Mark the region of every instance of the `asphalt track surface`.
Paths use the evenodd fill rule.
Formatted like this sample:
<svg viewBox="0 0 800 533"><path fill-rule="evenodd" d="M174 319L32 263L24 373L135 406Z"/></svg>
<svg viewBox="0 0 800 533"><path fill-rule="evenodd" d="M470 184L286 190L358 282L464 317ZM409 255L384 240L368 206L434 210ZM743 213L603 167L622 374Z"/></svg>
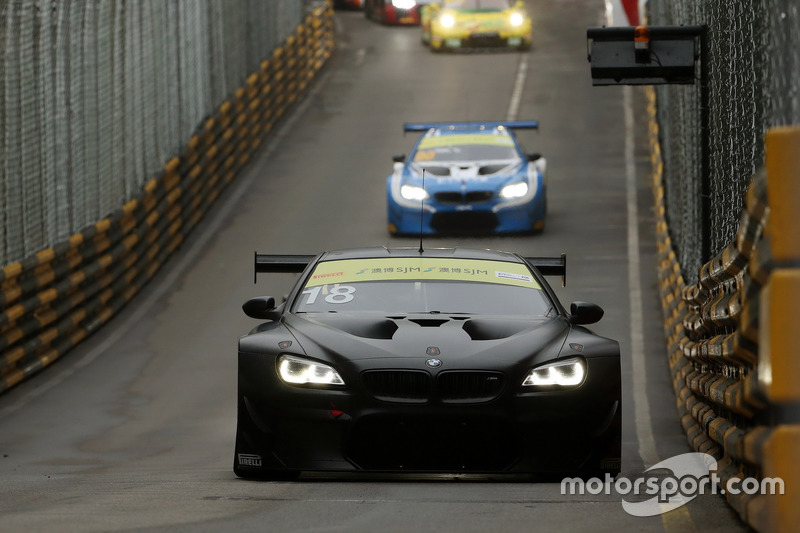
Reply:
<svg viewBox="0 0 800 533"><path fill-rule="evenodd" d="M549 210L546 231L534 237L429 239L426 246L462 245L512 250L525 255L568 255L568 284L556 289L564 304L580 299L600 303L607 315L593 330L621 341L624 395L623 476L634 477L660 460L691 451L679 426L667 370L655 276L655 248L644 98L640 89L592 87L586 57L585 27L600 24L602 3L598 0L529 0L536 40L532 51L435 55L420 44L418 28L390 28L367 21L357 12L336 13L339 48L311 92L153 282L103 330L35 378L0 397L0 531L700 531L745 529L720 495L701 495L676 511L644 519L623 512L620 494L562 495L559 482L465 476L306 476L295 482L254 482L237 479L232 471L236 402L236 339L256 324L240 311L249 296L286 294L294 275L264 276L253 286L252 252L312 254L325 249L381 244L417 246L416 239L390 239L385 228L385 178L391 170L391 155L409 151L415 137L401 133L404 121L539 119L540 131L520 134L527 149L547 156Z"/></svg>

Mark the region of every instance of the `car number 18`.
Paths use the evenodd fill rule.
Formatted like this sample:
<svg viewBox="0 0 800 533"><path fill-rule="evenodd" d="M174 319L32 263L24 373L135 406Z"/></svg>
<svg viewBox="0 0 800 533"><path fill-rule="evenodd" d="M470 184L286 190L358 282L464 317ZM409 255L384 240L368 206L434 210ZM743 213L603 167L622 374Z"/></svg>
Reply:
<svg viewBox="0 0 800 533"><path fill-rule="evenodd" d="M340 304L347 303L353 300L356 289L354 286L341 285L336 284L333 288L332 287L324 299L328 304ZM324 286L318 286L306 290L301 294L308 295L305 305L313 305L316 301L323 288L328 286Z"/></svg>

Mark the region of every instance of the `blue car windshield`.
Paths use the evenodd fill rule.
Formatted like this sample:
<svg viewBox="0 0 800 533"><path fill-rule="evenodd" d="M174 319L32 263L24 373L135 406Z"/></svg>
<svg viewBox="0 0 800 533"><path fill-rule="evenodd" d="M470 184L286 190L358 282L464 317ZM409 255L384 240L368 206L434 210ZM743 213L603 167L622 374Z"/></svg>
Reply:
<svg viewBox="0 0 800 533"><path fill-rule="evenodd" d="M329 261L319 263L296 298L293 307L295 313L365 312L386 314L431 313L506 315L537 317L547 316L553 308L547 295L524 264L511 262L446 258L373 258Z"/></svg>
<svg viewBox="0 0 800 533"><path fill-rule="evenodd" d="M413 163L430 163L499 160L505 161L520 159L520 157L513 139L507 135L473 134L458 134L426 137L421 140L413 157Z"/></svg>

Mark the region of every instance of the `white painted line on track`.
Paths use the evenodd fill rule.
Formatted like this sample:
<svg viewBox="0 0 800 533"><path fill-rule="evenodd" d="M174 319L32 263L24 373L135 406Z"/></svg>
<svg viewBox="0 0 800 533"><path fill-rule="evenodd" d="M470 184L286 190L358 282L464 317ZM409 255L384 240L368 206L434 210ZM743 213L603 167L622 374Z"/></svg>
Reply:
<svg viewBox="0 0 800 533"><path fill-rule="evenodd" d="M61 383L77 371L88 365L108 351L141 320L147 316L155 303L174 287L178 285L178 278L196 262L197 256L207 248L209 240L215 236L231 213L240 203L242 197L246 194L259 173L246 171L232 182L227 197L223 196L221 204L215 205L210 218L202 233L196 232L189 237L190 246L171 259L178 261L165 277L154 280L155 288L143 302L133 304L135 308L132 314L121 324L112 326L108 337L82 357L50 379L23 395L15 402L0 410L0 418L8 416ZM275 150L291 128L304 113L325 84L332 71L328 69L320 75L315 84L265 145L263 151L257 154L254 159L266 158Z"/></svg>
<svg viewBox="0 0 800 533"><path fill-rule="evenodd" d="M636 432L640 456L646 469L660 461L656 448L650 411L645 361L643 326L643 313L639 253L638 209L637 204L636 173L634 157L634 121L632 95L632 87L625 85L623 89L623 98L625 133L624 157L625 161L628 230L627 235L629 302L630 309L631 351L634 410Z"/></svg>
<svg viewBox="0 0 800 533"><path fill-rule="evenodd" d="M518 113L527 72L527 54L521 54L516 76L513 90L506 117L507 122L516 120Z"/></svg>

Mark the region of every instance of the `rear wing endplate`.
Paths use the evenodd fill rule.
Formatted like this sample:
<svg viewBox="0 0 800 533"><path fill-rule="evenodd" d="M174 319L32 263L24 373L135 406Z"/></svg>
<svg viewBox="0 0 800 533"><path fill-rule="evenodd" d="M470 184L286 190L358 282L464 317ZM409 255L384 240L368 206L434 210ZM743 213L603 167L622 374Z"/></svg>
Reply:
<svg viewBox="0 0 800 533"><path fill-rule="evenodd" d="M259 273L301 273L316 256L314 255L288 255L260 254L256 252L254 254L254 284Z"/></svg>
<svg viewBox="0 0 800 533"><path fill-rule="evenodd" d="M562 253L559 257L525 257L524 259L531 265L537 268L542 275L549 276L561 276L562 287L566 287L566 254Z"/></svg>
<svg viewBox="0 0 800 533"><path fill-rule="evenodd" d="M452 122L430 123L404 123L404 132L420 132L427 131L431 129L448 129L452 130L490 128L504 127L510 129L538 129L538 121L531 120L525 121L500 121L478 122Z"/></svg>

